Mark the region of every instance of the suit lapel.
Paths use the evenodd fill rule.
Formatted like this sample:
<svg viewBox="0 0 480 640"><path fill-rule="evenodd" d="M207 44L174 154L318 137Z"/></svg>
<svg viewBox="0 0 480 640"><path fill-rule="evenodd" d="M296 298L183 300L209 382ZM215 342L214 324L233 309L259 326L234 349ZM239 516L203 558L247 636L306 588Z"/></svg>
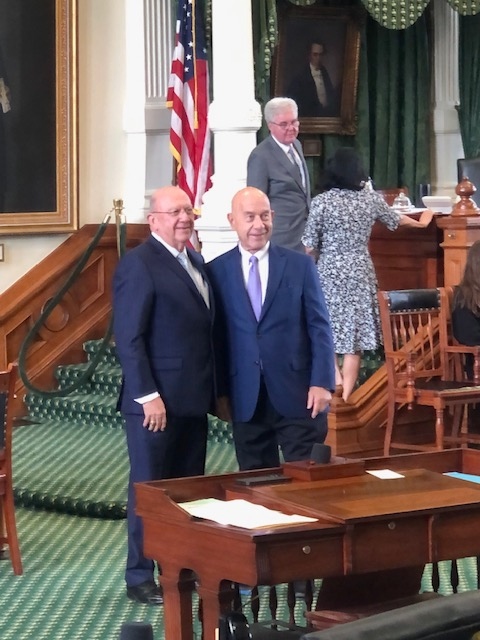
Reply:
<svg viewBox="0 0 480 640"><path fill-rule="evenodd" d="M288 157L284 151L275 141L271 136L270 139L270 144L272 152L284 168L288 173L295 181L303 192L303 187L300 172L298 166L292 164Z"/></svg>
<svg viewBox="0 0 480 640"><path fill-rule="evenodd" d="M265 299L259 321L260 323L262 321L273 301L282 279L286 264L286 258L285 253L281 248L274 245L270 245L269 254L269 269L267 286Z"/></svg>
<svg viewBox="0 0 480 640"><path fill-rule="evenodd" d="M204 262L200 255L195 251L191 250L187 248L187 252L191 261L194 266L200 273L208 290L209 298L209 308L212 315L214 314L214 298L212 292L212 288L205 270ZM199 293L195 283L193 283L195 290L205 305L206 306L203 296ZM190 281L191 279L189 275Z"/></svg>
<svg viewBox="0 0 480 640"><path fill-rule="evenodd" d="M248 317L248 319L256 323L257 322L245 284L242 268L240 251L237 247L231 251L229 263L225 264L226 270L226 282L230 281L231 285L228 290L232 293L232 298L233 308L237 307L239 312L244 312Z"/></svg>
<svg viewBox="0 0 480 640"><path fill-rule="evenodd" d="M194 282L191 277L177 259L159 242L151 235L148 240L148 241L156 253L160 255L165 267L181 279L190 290L201 305L203 309L209 311L202 296L199 292ZM192 262L199 270L205 278L203 269L197 265L201 262L198 258L192 258L192 252L189 252L189 256Z"/></svg>

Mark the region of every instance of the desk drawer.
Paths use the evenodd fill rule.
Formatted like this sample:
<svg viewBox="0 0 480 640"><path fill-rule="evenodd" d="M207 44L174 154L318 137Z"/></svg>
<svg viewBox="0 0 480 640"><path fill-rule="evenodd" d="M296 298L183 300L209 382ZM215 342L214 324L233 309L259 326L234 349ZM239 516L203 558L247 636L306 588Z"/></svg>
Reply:
<svg viewBox="0 0 480 640"><path fill-rule="evenodd" d="M387 520L355 525L351 525L345 535L345 556L348 567L346 573L353 573L419 565L430 561L431 550L429 546L429 516L419 516L418 517L392 518Z"/></svg>
<svg viewBox="0 0 480 640"><path fill-rule="evenodd" d="M457 513L444 514L434 518L433 527L435 546L435 552L434 560L439 560L459 558L471 556L476 556L480 554L480 536L479 532L480 520L480 514L478 510L474 510L464 513Z"/></svg>
<svg viewBox="0 0 480 640"><path fill-rule="evenodd" d="M300 579L315 578L343 574L343 534L333 536L312 537L294 541L259 545L257 549L257 565L259 573L259 583L273 584Z"/></svg>

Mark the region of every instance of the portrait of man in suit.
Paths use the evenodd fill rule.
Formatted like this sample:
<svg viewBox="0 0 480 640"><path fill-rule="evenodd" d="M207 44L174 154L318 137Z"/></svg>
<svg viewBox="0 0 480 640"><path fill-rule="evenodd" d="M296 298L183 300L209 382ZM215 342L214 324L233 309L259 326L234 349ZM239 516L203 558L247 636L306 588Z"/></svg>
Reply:
<svg viewBox="0 0 480 640"><path fill-rule="evenodd" d="M298 117L321 117L338 116L340 108L340 91L338 87L334 86L327 68L324 63L327 54L325 45L319 41L315 41L308 44L308 60L303 69L294 77L285 94L294 99L298 106Z"/></svg>
<svg viewBox="0 0 480 640"><path fill-rule="evenodd" d="M297 103L300 123L300 134L317 133L334 133L352 135L356 130L356 104L360 43L361 15L354 7L295 6L287 2L279 14L279 35L272 89L273 95L290 97Z"/></svg>

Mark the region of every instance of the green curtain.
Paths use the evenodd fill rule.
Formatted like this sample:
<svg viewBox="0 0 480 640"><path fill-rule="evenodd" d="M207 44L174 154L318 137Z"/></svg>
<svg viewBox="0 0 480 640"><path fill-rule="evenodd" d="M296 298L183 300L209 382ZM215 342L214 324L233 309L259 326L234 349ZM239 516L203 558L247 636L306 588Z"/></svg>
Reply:
<svg viewBox="0 0 480 640"><path fill-rule="evenodd" d="M360 111L358 146L368 145L371 174L378 188L405 186L414 194L417 184L430 181L429 141L430 123L430 48L426 16L422 15L413 26L401 31L388 30L371 19L367 19L366 42L368 97L368 115ZM363 130L364 126L368 128L368 134Z"/></svg>
<svg viewBox="0 0 480 640"><path fill-rule="evenodd" d="M480 13L479 15L460 18L459 31L459 75L460 105L458 109L461 134L466 159L480 156L480 21Z"/></svg>
<svg viewBox="0 0 480 640"><path fill-rule="evenodd" d="M321 162L310 160L309 166L314 186L318 181L322 163L340 146L354 146L363 158L364 163L378 188L407 186L411 194L415 194L416 184L430 182L430 154L429 149L430 117L430 46L427 25L427 17L424 13L413 26L400 31L385 29L367 15L362 33L357 101L357 132L355 136L322 135L323 151Z"/></svg>

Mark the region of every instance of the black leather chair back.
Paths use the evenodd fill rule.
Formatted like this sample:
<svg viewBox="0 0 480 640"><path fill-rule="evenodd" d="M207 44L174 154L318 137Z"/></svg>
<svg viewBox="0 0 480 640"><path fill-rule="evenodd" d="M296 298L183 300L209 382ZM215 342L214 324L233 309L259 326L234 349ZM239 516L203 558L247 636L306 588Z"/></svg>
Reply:
<svg viewBox="0 0 480 640"><path fill-rule="evenodd" d="M363 618L350 623L340 624L325 630L305 634L300 640L428 640L470 640L473 634L480 629L480 592L476 590L464 593L451 595L400 608Z"/></svg>
<svg viewBox="0 0 480 640"><path fill-rule="evenodd" d="M473 195L472 198L477 205L480 206L480 157L475 158L463 159L457 159L458 182L459 182L466 177L474 184L477 190Z"/></svg>

